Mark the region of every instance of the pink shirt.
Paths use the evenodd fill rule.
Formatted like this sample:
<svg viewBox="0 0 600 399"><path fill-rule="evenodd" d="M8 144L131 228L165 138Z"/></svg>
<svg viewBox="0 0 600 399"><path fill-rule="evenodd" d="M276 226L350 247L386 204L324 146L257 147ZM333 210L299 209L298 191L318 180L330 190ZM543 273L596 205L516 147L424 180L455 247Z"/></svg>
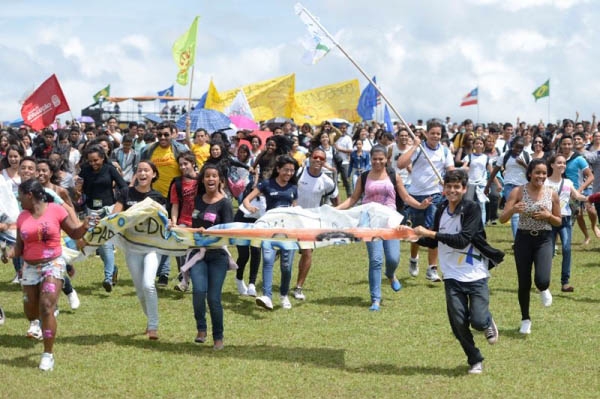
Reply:
<svg viewBox="0 0 600 399"><path fill-rule="evenodd" d="M32 261L45 259L49 260L61 256L62 252L61 241L61 224L68 216L67 211L61 206L54 203L49 203L46 210L42 216L36 219L32 215L28 210L23 210L20 214L17 220L17 225L23 245L23 257L25 261Z"/></svg>
<svg viewBox="0 0 600 399"><path fill-rule="evenodd" d="M395 210L396 206L395 198L396 192L390 179L386 176L383 180L371 180L368 176L365 184L364 197L362 203L364 204L374 202L387 206Z"/></svg>

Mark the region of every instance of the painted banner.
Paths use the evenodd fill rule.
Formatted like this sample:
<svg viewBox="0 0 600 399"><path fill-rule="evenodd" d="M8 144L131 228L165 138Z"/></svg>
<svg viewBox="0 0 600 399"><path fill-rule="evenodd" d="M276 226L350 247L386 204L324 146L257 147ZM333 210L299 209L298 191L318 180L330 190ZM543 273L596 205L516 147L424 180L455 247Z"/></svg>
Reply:
<svg viewBox="0 0 600 399"><path fill-rule="evenodd" d="M360 95L359 83L357 79L353 79L300 92L295 94L295 105L292 116L296 124L300 125L306 122L315 125L319 125L322 121L337 118L341 118L353 122L358 122L361 120L357 110L357 106Z"/></svg>
<svg viewBox="0 0 600 399"><path fill-rule="evenodd" d="M255 83L223 92L218 92L211 80L205 104L205 108L217 110L223 112L225 108L231 105L235 98L242 89L245 94L253 114L256 121L267 120L276 117L290 117L292 113L294 99L295 85L295 74L290 74L276 78Z"/></svg>
<svg viewBox="0 0 600 399"><path fill-rule="evenodd" d="M125 211L105 217L85 235L84 239L92 246L99 246L109 241L120 247L145 252L155 249L158 253L178 256L193 248L233 245L247 245L288 249L314 248L384 238L386 234L395 234L398 238L410 240L417 239L411 229L403 226L401 230L396 229L402 223L402 216L390 208L374 203L362 205L343 212L326 205L319 208L305 209L299 207L279 208L269 211L253 224L243 223L231 223L214 226L204 234L191 232L181 228L168 228L168 219L165 208L148 198ZM233 237L227 233L228 229L235 229L237 234ZM281 234L282 229L288 230L291 234ZM238 232L244 228L247 234Z"/></svg>

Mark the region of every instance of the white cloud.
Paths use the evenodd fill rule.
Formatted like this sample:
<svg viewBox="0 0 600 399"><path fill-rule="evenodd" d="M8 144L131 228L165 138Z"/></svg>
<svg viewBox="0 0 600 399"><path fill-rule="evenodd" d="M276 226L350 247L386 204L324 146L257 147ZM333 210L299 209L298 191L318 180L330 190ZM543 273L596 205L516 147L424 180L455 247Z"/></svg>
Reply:
<svg viewBox="0 0 600 399"><path fill-rule="evenodd" d="M564 10L568 9L580 4L588 3L590 0L468 0L468 2L477 5L483 5L488 6L493 5L497 5L502 8L513 12L536 7L549 6Z"/></svg>
<svg viewBox="0 0 600 399"><path fill-rule="evenodd" d="M502 51L507 52L536 52L556 45L557 41L554 39L536 31L522 29L518 29L502 33L497 40L497 48Z"/></svg>

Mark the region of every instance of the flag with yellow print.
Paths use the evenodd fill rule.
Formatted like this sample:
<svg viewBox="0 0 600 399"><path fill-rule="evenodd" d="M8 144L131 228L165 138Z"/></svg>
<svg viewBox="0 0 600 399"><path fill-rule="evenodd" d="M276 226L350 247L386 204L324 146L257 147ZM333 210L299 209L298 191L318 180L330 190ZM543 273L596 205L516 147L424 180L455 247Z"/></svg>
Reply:
<svg viewBox="0 0 600 399"><path fill-rule="evenodd" d="M549 92L550 88L549 83L549 78L547 81L537 88L536 88L532 94L533 95L536 103L538 99L549 96Z"/></svg>
<svg viewBox="0 0 600 399"><path fill-rule="evenodd" d="M188 82L188 71L195 61L195 57L197 34L197 29L198 15L194 20L189 30L176 40L172 48L173 57L178 67L178 71L176 80L179 85L186 85Z"/></svg>
<svg viewBox="0 0 600 399"><path fill-rule="evenodd" d="M104 99L108 98L110 95L110 84L104 88L99 91L93 95L93 98L95 102L98 102L101 98Z"/></svg>

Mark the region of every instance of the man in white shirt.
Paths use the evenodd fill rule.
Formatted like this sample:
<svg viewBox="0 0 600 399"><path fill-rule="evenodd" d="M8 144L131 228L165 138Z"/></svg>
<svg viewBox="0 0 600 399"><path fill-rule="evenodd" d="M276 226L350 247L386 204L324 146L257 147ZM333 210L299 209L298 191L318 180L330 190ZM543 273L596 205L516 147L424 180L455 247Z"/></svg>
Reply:
<svg viewBox="0 0 600 399"><path fill-rule="evenodd" d="M298 198L297 205L306 209L319 207L328 198L335 207L338 203L338 193L337 184L328 176L321 171L326 160L326 153L320 148L315 148L311 153L308 159L308 167L301 168L299 171L300 175L298 179ZM299 264L299 269L296 287L294 290L294 297L298 300L304 300L305 298L302 288L312 264L312 249L302 249Z"/></svg>
<svg viewBox="0 0 600 399"><path fill-rule="evenodd" d="M339 128L342 135L334 144L334 146L340 156L342 160L341 166L342 166L340 173L344 187L346 191L347 197L350 197L352 193L348 176L348 172L350 160L350 156L353 150L352 136L348 132L348 126L346 123L342 123Z"/></svg>

